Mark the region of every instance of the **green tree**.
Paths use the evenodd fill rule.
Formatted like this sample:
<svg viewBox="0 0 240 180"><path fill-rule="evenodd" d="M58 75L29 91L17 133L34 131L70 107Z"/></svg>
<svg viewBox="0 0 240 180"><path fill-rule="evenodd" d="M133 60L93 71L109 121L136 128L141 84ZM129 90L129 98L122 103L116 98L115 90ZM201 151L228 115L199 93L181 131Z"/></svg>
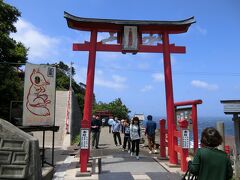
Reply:
<svg viewBox="0 0 240 180"><path fill-rule="evenodd" d="M17 67L21 65L17 65L14 63L25 63L27 59L27 50L23 45L21 42L17 42L12 38L10 37L10 33L15 33L17 32L16 28L14 24L18 19L18 18L21 14L16 8L7 4L2 1L4 0L0 0L0 62L3 63L13 63Z"/></svg>
<svg viewBox="0 0 240 180"><path fill-rule="evenodd" d="M101 101L95 104L93 109L93 113L95 113L97 111L107 110L111 112L114 117L117 117L121 119L124 119L130 117L127 115L131 112L122 101L121 98L118 98L113 101L109 103L105 103L101 102Z"/></svg>
<svg viewBox="0 0 240 180"><path fill-rule="evenodd" d="M27 59L27 50L21 42L17 42L10 37L10 33L16 33L16 28L13 24L17 21L21 14L16 8L7 4L0 0L0 117L9 120L10 104L11 100L17 100L19 101L23 99L23 82L20 77L21 73L20 72L19 67L26 63Z"/></svg>
<svg viewBox="0 0 240 180"><path fill-rule="evenodd" d="M62 71L69 76L70 74L70 67L62 62L61 60L57 65L60 70L61 68L61 72ZM76 75L75 74L75 69L76 68L72 67L72 76Z"/></svg>
<svg viewBox="0 0 240 180"><path fill-rule="evenodd" d="M57 68L56 81L56 89L59 90L69 90L70 82L69 73L70 75L70 68L68 65L64 64L65 63L61 61L57 64L55 64ZM85 95L86 85L80 82L79 85L73 78L72 80L72 88L78 100L78 103L80 107L81 112L83 112L84 106L84 99ZM75 70L73 66L72 68L72 75L76 74L75 73ZM95 101L95 96L94 94L94 99L93 104Z"/></svg>

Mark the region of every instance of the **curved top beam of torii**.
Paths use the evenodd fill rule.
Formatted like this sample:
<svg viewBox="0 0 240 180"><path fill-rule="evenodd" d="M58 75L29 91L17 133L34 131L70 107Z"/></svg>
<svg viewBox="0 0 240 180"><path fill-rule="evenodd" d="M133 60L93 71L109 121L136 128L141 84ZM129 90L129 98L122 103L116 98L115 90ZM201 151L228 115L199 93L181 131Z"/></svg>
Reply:
<svg viewBox="0 0 240 180"><path fill-rule="evenodd" d="M88 66L86 91L84 105L84 114L81 123L81 131L83 139L81 141L80 162L81 172L87 172L87 163L89 158L90 152L88 135L90 130L91 125L93 88L94 88L94 78L96 54L97 51L107 51L114 52L131 53L135 54L139 52L163 53L166 96L166 104L168 124L168 139L169 159L171 164L178 164L177 154L175 137L176 128L174 118L175 117L172 78L170 53L185 53L185 47L181 46L175 46L175 44L170 44L169 39L169 34L176 34L188 32L188 29L195 21L194 17L179 21L166 21L132 20L97 19L93 18L88 18L76 17L64 11L64 16L67 21L68 27L74 29L84 31L91 31L90 40L83 43L73 43L73 51L89 51L89 59ZM98 42L97 38L98 32L109 32L110 36L109 38L102 40ZM117 43L112 43L106 44L104 43L110 40L117 40ZM153 44L154 38L154 34L159 35L154 39L158 41L162 42ZM146 38L149 40L147 45L145 42ZM116 32L117 36L113 36Z"/></svg>
<svg viewBox="0 0 240 180"><path fill-rule="evenodd" d="M156 34L168 31L168 34L175 34L187 32L187 31L191 24L195 23L196 22L193 16L187 19L178 21L161 21L139 20L124 20L108 19L88 18L78 17L70 14L66 12L64 12L64 17L66 18L68 25L68 27L73 29L85 31L97 30L99 32L117 32L122 31L124 25L125 26L137 26L139 30L139 32L144 33L156 33Z"/></svg>

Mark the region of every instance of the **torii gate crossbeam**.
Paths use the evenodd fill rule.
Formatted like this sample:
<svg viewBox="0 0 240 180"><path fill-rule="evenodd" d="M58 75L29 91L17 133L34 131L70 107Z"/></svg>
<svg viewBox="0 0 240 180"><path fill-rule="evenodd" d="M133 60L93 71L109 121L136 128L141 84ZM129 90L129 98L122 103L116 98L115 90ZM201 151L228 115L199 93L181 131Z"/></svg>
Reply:
<svg viewBox="0 0 240 180"><path fill-rule="evenodd" d="M120 52L124 53L131 53L135 54L139 52L152 53L163 53L165 82L167 116L168 126L168 140L169 160L171 164L177 164L178 160L177 157L177 153L174 148L177 144L177 142L173 132L176 128L174 120L174 103L172 79L171 61L170 57L171 53L185 53L186 51L184 46L177 46L169 43L169 34L173 34L186 33L191 24L195 23L194 17L185 20L177 21L151 21L129 20L99 19L77 17L65 12L64 15L70 28L82 31L87 31L91 32L90 42L80 43L73 43L73 51L89 51L89 57L87 74L86 91L84 107L84 115L81 123L81 127L89 136L92 113L93 92L94 86L94 75L95 69L96 51ZM111 37L111 33L116 33L117 44L105 44L101 41L97 43L97 36L98 32L109 32ZM87 164L90 152L89 140L86 148L81 148L80 155L80 168L81 172L87 172ZM150 38L154 34L160 35L163 43L157 43L157 45L145 44L143 42L143 35L148 33Z"/></svg>

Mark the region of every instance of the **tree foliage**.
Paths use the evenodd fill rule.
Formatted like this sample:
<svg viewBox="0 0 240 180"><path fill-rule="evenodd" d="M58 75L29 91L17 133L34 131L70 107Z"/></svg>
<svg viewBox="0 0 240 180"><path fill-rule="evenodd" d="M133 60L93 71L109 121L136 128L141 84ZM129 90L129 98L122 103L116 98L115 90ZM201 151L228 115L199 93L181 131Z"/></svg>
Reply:
<svg viewBox="0 0 240 180"><path fill-rule="evenodd" d="M5 3L1 0L0 1L0 61L1 63L5 62L18 63L25 63L27 59L27 50L21 42L17 42L12 38L10 37L10 33L15 33L17 32L16 28L14 24L18 19L18 18L21 14L16 8Z"/></svg>
<svg viewBox="0 0 240 180"><path fill-rule="evenodd" d="M27 61L27 53L28 49L24 47L24 46L21 42L17 42L10 37L10 33L16 33L16 28L14 24L18 19L21 14L16 8L7 4L0 0L0 118L9 119L10 103L12 101L19 101L23 99L23 82L20 76L21 74L18 68Z"/></svg>
<svg viewBox="0 0 240 180"><path fill-rule="evenodd" d="M56 79L56 89L59 90L69 90L70 84L70 75L69 77L70 68L68 65L64 64L65 63L61 61L57 64L55 64L57 68ZM82 83L76 83L76 82L73 78L72 81L72 89L78 100L78 103L80 107L81 112L83 112L84 105L84 101L85 91L86 85ZM72 68L72 75L76 74L75 73L75 70L73 66ZM95 99L94 97L94 101L95 103Z"/></svg>
<svg viewBox="0 0 240 180"><path fill-rule="evenodd" d="M14 24L22 14L16 8L0 0L0 118L8 120L10 111L10 105L11 101L23 101L23 91L24 87L23 74L19 69L21 66L27 62L27 54L28 50L21 42L17 42L12 38L10 36L11 33L16 33L17 31ZM94 106L94 110L108 110L112 112L115 117L124 118L128 117L129 110L122 102L120 98L117 99L109 103L95 102L95 96L94 94L93 102ZM70 67L61 61L57 65L57 73L56 82L57 90L68 90L70 83L69 84L70 78L69 80ZM81 111L83 112L84 101L85 91L86 85L82 83L77 84L73 79L72 82L72 88L78 99ZM75 75L75 70L76 69L72 68L72 75Z"/></svg>
<svg viewBox="0 0 240 180"><path fill-rule="evenodd" d="M93 110L93 113L96 113L96 111L100 111L107 110L111 112L114 117L119 117L117 118L123 119L128 118L128 113L130 113L131 112L122 101L121 98L118 98L113 101L109 103L104 103L100 101L101 102L95 103Z"/></svg>

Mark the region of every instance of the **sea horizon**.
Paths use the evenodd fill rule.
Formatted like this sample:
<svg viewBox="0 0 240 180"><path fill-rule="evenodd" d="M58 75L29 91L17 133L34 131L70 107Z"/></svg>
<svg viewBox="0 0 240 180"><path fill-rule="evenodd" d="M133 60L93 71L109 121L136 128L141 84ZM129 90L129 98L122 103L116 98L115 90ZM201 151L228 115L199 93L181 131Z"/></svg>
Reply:
<svg viewBox="0 0 240 180"><path fill-rule="evenodd" d="M207 127L216 127L216 123L218 122L222 122L224 123L225 135L228 136L234 136L234 125L232 120L232 116L213 116L199 116L198 119L198 132L199 138L203 129L205 129ZM157 122L157 121L159 122L160 119L166 119L166 117L162 116L153 116L153 120ZM146 123L147 119L145 116L144 124ZM159 124L158 122L157 125L158 130L159 128Z"/></svg>

